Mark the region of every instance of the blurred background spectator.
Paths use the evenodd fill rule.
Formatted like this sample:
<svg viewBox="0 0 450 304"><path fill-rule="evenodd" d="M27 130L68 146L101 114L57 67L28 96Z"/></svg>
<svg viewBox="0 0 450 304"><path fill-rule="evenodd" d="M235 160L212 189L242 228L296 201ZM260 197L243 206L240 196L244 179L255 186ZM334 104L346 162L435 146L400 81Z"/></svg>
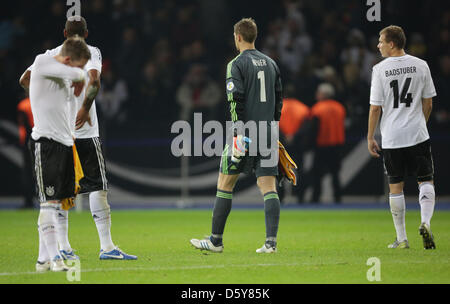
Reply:
<svg viewBox="0 0 450 304"><path fill-rule="evenodd" d="M292 191L297 200L298 203L303 203L304 199L304 190L308 183L306 181L306 175L304 164L304 153L311 147L308 143L309 135L308 124L310 120L310 111L309 107L299 100L293 97L292 97L295 91L293 85L289 85L284 88L284 93L282 113L279 124L280 135L280 139L290 155L296 163L298 168L297 173L297 186L293 187ZM284 202L286 184L279 187L278 191L281 203Z"/></svg>
<svg viewBox="0 0 450 304"><path fill-rule="evenodd" d="M339 176L341 165L342 151L345 141L345 125L346 111L343 105L334 99L335 93L333 86L328 83L323 83L318 86L316 96L317 101L311 109L311 115L314 125L312 134L315 134L315 142L313 167L311 171L311 178L313 189L312 203L320 203L322 179L326 173L330 173L332 178L333 194L335 203L340 203L342 195L341 190L341 184Z"/></svg>
<svg viewBox="0 0 450 304"><path fill-rule="evenodd" d="M102 114L103 120L107 123L112 122L122 124L128 117L126 109L127 107L122 105L128 100L128 89L126 83L122 78L118 78L117 76L111 68L109 62L105 61L103 64L101 78L102 76L102 85L96 99L96 105L98 105ZM144 77L144 82L147 86L149 83L147 77Z"/></svg>
<svg viewBox="0 0 450 304"><path fill-rule="evenodd" d="M27 144L31 134L32 129L34 125L34 121L33 116L31 110L31 106L29 97L28 96L19 102L17 109L18 113L19 137L19 143L21 148L23 163L21 178L22 180L23 199L24 199L23 203L22 208L33 208L34 204L35 196L34 182L32 176L33 169L30 151Z"/></svg>
<svg viewBox="0 0 450 304"><path fill-rule="evenodd" d="M109 1L82 1L82 13L87 19L89 31L88 42L100 48L109 69L104 81L111 75L124 82L127 92L120 97L131 119L147 120L147 116L142 114L143 108L155 110L152 119L165 120L180 117L181 105L176 102L178 89L190 81L189 77L197 78L199 73L191 71L194 64L200 64L205 68L208 80L220 86L224 81L226 63L236 55L233 43L232 24L244 15L250 14L256 19L259 29L257 47L277 61L281 68L284 82L293 84L295 88L294 96L310 106L315 102L315 89L320 82L325 81L333 84L337 97L348 107L350 119L366 116L367 96L363 94L370 85L371 67L381 59L376 48L378 33L383 24L369 24L365 19L366 7L357 0L329 3L325 1L285 0L280 3L264 2L261 9L255 10L251 2L217 0L213 6L209 1L196 0L192 1L169 0L165 1L123 0ZM0 25L0 50L1 84L6 102L1 118L12 119L21 88L16 85L18 76L31 64L36 54L59 45L63 39L62 32L68 8L63 1L33 1L17 0L3 10ZM431 69L437 78L446 73L440 62L445 62L442 56L448 55L449 41L449 11L443 10L432 10L436 21L429 29L414 23L403 22L408 40L407 51L413 55L428 59L438 69ZM389 0L382 7L394 17L399 15L394 11L401 5ZM408 6L417 13L430 6L413 0ZM222 109L217 100L209 103ZM37 16L46 16L45 22ZM437 57L426 57L439 53Z"/></svg>
<svg viewBox="0 0 450 304"><path fill-rule="evenodd" d="M216 106L220 101L223 93L217 83L216 83L208 76L206 66L199 64L193 64L190 68L179 88L177 90L176 100L181 107L180 119L189 121L191 118L194 112L200 113L201 112L205 121L210 120L216 120Z"/></svg>
<svg viewBox="0 0 450 304"><path fill-rule="evenodd" d="M434 111L433 117L436 122L436 127L443 130L449 130L450 124L450 64L450 55L447 54L440 57L439 60L440 73L438 75L434 80L436 89L439 94L435 97L436 102L432 104L434 107Z"/></svg>

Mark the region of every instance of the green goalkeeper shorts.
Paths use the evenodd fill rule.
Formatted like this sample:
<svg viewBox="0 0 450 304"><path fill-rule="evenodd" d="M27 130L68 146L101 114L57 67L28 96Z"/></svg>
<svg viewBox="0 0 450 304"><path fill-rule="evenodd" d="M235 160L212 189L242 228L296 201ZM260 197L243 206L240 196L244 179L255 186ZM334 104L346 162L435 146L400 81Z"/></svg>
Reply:
<svg viewBox="0 0 450 304"><path fill-rule="evenodd" d="M239 163L234 163L231 159L232 154L231 151L231 147L227 144L224 149L222 155L220 165L220 173L227 175L234 175L242 173L246 174L250 174L255 173L256 177L265 176L278 176L278 164L274 166L262 166L261 163L262 160L270 158L270 155L266 157L260 155L256 156L247 156L243 157Z"/></svg>

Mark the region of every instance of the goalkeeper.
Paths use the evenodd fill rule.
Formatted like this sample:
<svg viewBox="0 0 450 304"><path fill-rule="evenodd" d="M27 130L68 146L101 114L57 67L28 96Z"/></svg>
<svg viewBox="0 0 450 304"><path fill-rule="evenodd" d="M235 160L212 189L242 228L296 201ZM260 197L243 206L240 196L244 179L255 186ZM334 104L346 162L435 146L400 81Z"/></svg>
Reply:
<svg viewBox="0 0 450 304"><path fill-rule="evenodd" d="M267 143L258 143L258 147L267 147L272 152L278 150L278 144L270 146L272 132L270 126L273 121L279 121L282 107L282 89L279 69L272 59L255 49L255 42L257 35L257 27L253 19L245 18L234 24L234 39L239 55L228 63L226 78L226 91L230 108L231 118L234 123L241 122L255 122L258 127L262 121L267 124L268 135L266 139ZM257 253L272 253L277 251L277 235L280 212L280 203L276 188L276 178L278 174L278 157L272 166L266 166L271 156L263 156L262 150L258 150L254 157L248 150L250 146L263 138L250 138L241 130L235 129L232 146L226 145L222 155L216 195L212 219L212 234L204 240L194 239L190 241L193 246L199 249L219 252L223 252L223 234L227 218L231 210L233 190L240 174L254 172L257 179L257 184L264 198L266 233L266 242L261 248L256 250Z"/></svg>

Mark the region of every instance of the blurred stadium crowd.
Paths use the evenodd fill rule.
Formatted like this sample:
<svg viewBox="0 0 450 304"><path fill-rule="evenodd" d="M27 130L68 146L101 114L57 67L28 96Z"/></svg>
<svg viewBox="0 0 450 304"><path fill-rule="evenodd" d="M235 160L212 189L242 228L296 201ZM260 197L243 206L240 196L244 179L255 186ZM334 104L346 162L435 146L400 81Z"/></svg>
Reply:
<svg viewBox="0 0 450 304"><path fill-rule="evenodd" d="M233 44L232 25L242 17L252 16L260 27L257 48L271 56L281 67L286 94L295 97L310 106L314 104L315 89L323 81L334 85L337 99L347 108L347 128L361 130L366 123L372 66L381 59L376 46L381 23L368 24L366 17L367 5L361 0L339 1L310 0L256 1L195 0L191 1L94 0L82 1L82 15L86 18L90 32L87 42L101 49L103 56L102 90L97 99L103 120L113 122L112 127L131 122L145 122L162 123L188 117L194 111L202 111L207 118L224 120L228 118L224 90L225 64L237 54ZM17 81L21 74L32 62L35 55L60 44L63 39L62 32L68 7L64 1L32 1L18 0L7 4L10 9L2 10L0 25L0 85L3 103L0 119L16 120L16 105L24 95ZM448 125L450 117L449 94L450 55L449 48L450 10L436 9L436 5L449 6L443 1L408 1L409 11L416 13L417 18L411 19L402 11L406 1L383 1L383 6L382 21L402 25L407 33L407 53L428 60L438 93L433 119L438 125ZM420 16L433 21L423 27Z"/></svg>
<svg viewBox="0 0 450 304"><path fill-rule="evenodd" d="M137 168L176 176L180 173L177 164L182 161L170 154L172 123L177 120L191 120L194 112L202 112L204 121L214 119L223 122L230 119L225 92L226 64L237 55L233 38L233 24L245 16L254 18L258 26L257 48L273 58L280 66L285 98L299 100L311 108L316 102L316 90L325 82L332 85L336 100L345 106L345 130L344 155L364 141L367 132L371 71L373 65L382 60L377 49L378 33L385 26L395 24L403 27L407 37L406 52L426 60L429 64L438 95L434 99L432 116L428 124L438 167L446 168L450 123L450 1L382 0L380 22L368 22L366 14L369 7L364 0L327 1L317 0L244 1L240 0L111 0L81 0L81 13L87 21L89 31L88 44L99 47L103 57L102 88L96 99L101 134L108 160L114 160ZM10 146L19 147L19 142L11 133L19 119L18 104L26 95L17 80L33 61L36 55L61 44L63 40L63 30L69 7L64 0L17 0L4 3L0 12L0 86L2 105L0 113L0 147L9 157L0 159L5 176L16 175L17 167L9 159L15 159ZM358 171L365 180L355 178L344 188L343 193L362 194L383 193L381 164L372 162ZM296 133L310 138L287 147L299 163L303 164L303 153L312 148L317 152L311 130L303 128ZM321 185L317 165L328 163L315 157L311 170L302 177L299 198L309 183ZM167 190L132 184L119 176L111 175L111 181L127 189L148 194ZM22 192L17 177L8 181L8 186L2 188L2 196ZM197 164L203 169L204 157L190 158L190 170ZM436 169L437 181L446 181L447 171Z"/></svg>

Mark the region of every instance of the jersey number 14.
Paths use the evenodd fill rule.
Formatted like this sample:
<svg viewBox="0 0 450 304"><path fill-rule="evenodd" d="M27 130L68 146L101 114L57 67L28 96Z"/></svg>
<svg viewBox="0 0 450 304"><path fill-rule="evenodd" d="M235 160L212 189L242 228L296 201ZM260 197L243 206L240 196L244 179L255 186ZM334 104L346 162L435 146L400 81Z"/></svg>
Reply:
<svg viewBox="0 0 450 304"><path fill-rule="evenodd" d="M393 108L398 108L399 106L399 99L400 99L400 103L405 103L406 107L410 107L410 103L411 104L413 99L411 93L407 93L411 82L411 78L406 78L406 80L400 96L400 98L399 97L399 93L398 80L393 80L390 82L390 86L393 90L394 98L394 103Z"/></svg>

